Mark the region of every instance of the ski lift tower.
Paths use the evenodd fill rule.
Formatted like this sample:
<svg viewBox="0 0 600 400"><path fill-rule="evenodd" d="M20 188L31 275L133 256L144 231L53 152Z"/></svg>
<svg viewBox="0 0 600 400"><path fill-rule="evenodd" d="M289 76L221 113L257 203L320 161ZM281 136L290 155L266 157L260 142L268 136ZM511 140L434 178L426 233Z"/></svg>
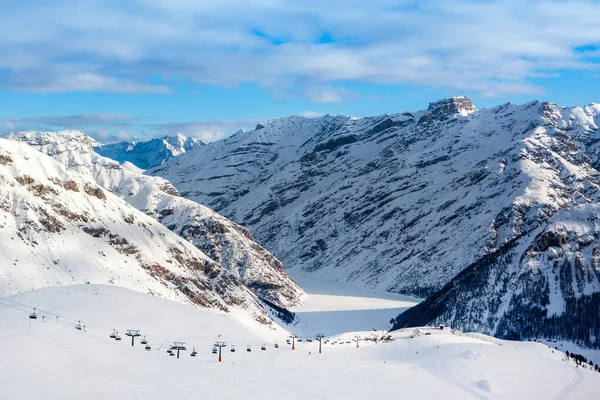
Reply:
<svg viewBox="0 0 600 400"><path fill-rule="evenodd" d="M186 350L185 346L185 342L173 342L173 347L172 345L171 350L177 350L177 359L179 359L180 351L181 350Z"/></svg>
<svg viewBox="0 0 600 400"><path fill-rule="evenodd" d="M357 335L357 337L356 335L353 341L357 342L356 343L356 348L359 348L359 342L361 339L361 337Z"/></svg>
<svg viewBox="0 0 600 400"><path fill-rule="evenodd" d="M319 354L323 353L322 352L322 339L324 338L324 334L320 334L322 333L316 335L316 338L319 342Z"/></svg>
<svg viewBox="0 0 600 400"><path fill-rule="evenodd" d="M292 338L292 350L295 350L295 339L299 338L297 334L293 334L288 337Z"/></svg>
<svg viewBox="0 0 600 400"><path fill-rule="evenodd" d="M134 341L136 336L137 337L141 336L139 330L127 330L126 332L126 336L130 336L132 339L131 345L134 346Z"/></svg>
<svg viewBox="0 0 600 400"><path fill-rule="evenodd" d="M216 341L218 342L215 342L214 346L218 348L218 362L222 362L222 356L221 351L223 347L226 347L226 343L224 342Z"/></svg>

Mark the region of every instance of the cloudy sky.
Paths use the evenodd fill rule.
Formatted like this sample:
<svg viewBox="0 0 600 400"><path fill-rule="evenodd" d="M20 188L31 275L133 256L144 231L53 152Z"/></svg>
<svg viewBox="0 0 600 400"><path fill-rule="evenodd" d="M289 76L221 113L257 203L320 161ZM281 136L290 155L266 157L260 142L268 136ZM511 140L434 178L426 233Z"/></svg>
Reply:
<svg viewBox="0 0 600 400"><path fill-rule="evenodd" d="M109 141L182 132L209 141L268 118L294 114L312 116L328 113L361 116L424 109L431 100L454 95L468 95L479 108L509 101L517 104L538 98L569 106L600 102L600 1L442 0L326 0L2 0L0 8L0 132L27 129L83 129L101 140Z"/></svg>

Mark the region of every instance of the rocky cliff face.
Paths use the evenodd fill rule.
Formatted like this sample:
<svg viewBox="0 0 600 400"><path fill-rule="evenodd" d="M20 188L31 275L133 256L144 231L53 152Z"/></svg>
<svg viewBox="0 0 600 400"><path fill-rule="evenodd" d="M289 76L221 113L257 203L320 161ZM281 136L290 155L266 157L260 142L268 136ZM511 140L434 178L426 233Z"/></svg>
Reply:
<svg viewBox="0 0 600 400"><path fill-rule="evenodd" d="M66 131L62 132L24 132L12 134L10 139L22 141L51 156L65 166L92 180L101 187L119 196L137 209L154 218L181 237L193 244L218 264L222 266L262 297L278 305L287 307L298 303L304 294L301 288L287 276L283 264L268 251L255 242L248 230L201 205L181 197L176 189L165 179L143 175L138 168L128 163L122 165L115 161L98 155L94 151L94 140L79 131Z"/></svg>
<svg viewBox="0 0 600 400"><path fill-rule="evenodd" d="M206 308L228 312L237 309L264 324L271 324L270 319L243 284L231 273L199 250L151 218L100 186L96 182L68 169L53 159L23 143L0 139L0 293L4 296L47 286L78 283L113 284Z"/></svg>

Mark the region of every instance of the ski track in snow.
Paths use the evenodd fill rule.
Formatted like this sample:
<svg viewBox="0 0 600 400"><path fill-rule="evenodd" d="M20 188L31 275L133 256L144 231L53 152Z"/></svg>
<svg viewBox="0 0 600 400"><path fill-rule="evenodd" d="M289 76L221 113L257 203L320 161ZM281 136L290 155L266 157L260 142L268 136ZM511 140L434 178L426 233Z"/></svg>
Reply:
<svg viewBox="0 0 600 400"><path fill-rule="evenodd" d="M576 367L572 367L574 371L574 375L573 378L554 394L549 400L559 400L567 398L568 395L576 389L583 379L583 375L581 371Z"/></svg>

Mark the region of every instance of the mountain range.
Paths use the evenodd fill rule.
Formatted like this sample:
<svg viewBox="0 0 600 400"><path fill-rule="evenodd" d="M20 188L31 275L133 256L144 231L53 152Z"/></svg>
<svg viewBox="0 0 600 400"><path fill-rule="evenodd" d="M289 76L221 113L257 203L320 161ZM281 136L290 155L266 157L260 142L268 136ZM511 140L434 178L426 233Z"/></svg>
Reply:
<svg viewBox="0 0 600 400"><path fill-rule="evenodd" d="M143 169L155 167L168 160L184 153L196 147L204 145L201 140L179 134L174 136L166 136L145 141L137 141L131 142L125 141L116 143L102 144L95 141L93 145L96 152L101 155L119 162L130 162Z"/></svg>
<svg viewBox="0 0 600 400"><path fill-rule="evenodd" d="M548 335L598 347L599 315L598 231L595 222L600 193L599 176L600 104L565 108L551 103L535 101L521 105L506 104L479 110L464 96L432 102L426 110L362 118L326 115L320 118L288 117L268 121L249 131L241 131L225 139L196 148L146 172L166 178L186 197L205 205L244 226L291 269L299 269L321 279L351 282L360 286L428 298L423 303L395 320L396 327L442 322L461 329L473 329L503 337L524 338Z"/></svg>
<svg viewBox="0 0 600 400"><path fill-rule="evenodd" d="M454 97L430 103L426 110L360 118L327 115L316 119L296 116L268 120L249 131L240 131L220 141L194 146L174 154L141 142L127 150L127 161L115 152L113 160L100 155L106 148L79 132L13 134L10 138L27 142L99 187L117 196L195 246L261 298L286 308L302 301L303 291L287 275L282 265L320 280L347 282L360 287L422 297L426 300L391 321L395 328L444 323L463 330L473 330L511 339L544 337L565 339L590 347L600 347L600 253L598 217L600 206L600 104L565 108L552 103L535 101L521 105L506 104L478 110L467 97Z"/></svg>

